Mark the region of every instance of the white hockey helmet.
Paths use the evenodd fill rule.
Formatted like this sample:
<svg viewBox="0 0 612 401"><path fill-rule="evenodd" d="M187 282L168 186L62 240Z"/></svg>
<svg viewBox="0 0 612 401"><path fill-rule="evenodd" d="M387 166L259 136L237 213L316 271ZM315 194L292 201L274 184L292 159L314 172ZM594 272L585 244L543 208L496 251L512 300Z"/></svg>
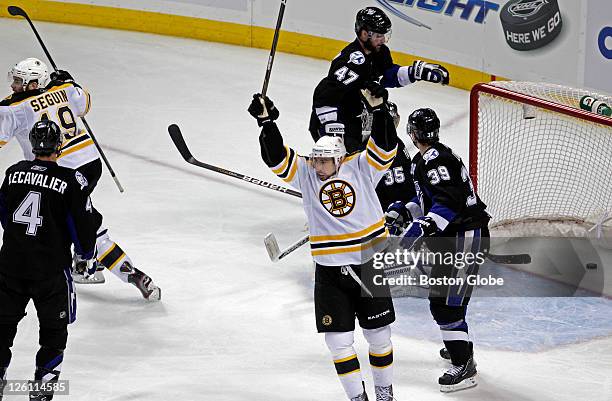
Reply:
<svg viewBox="0 0 612 401"><path fill-rule="evenodd" d="M323 136L317 140L312 149L311 158L333 158L337 169L338 169L341 161L347 152L342 138L337 136Z"/></svg>
<svg viewBox="0 0 612 401"><path fill-rule="evenodd" d="M21 61L16 64L9 70L8 77L9 82L13 82L15 78L21 78L23 83L24 88L32 81L37 81L40 88L43 87L47 84L49 77L48 69L45 63L35 58L28 58Z"/></svg>

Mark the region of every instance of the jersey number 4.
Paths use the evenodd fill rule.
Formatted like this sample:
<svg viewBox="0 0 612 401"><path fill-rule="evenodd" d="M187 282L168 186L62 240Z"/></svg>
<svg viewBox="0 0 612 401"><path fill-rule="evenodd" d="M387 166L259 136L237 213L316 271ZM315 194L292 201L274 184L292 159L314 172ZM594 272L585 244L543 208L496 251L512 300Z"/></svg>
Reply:
<svg viewBox="0 0 612 401"><path fill-rule="evenodd" d="M347 85L353 82L358 79L359 75L345 66L340 68L333 74L336 76L337 80ZM345 77L348 75L348 78Z"/></svg>
<svg viewBox="0 0 612 401"><path fill-rule="evenodd" d="M38 227L42 226L43 217L39 215L40 209L41 193L33 191L30 191L13 214L13 222L27 225L26 234L32 236L36 235Z"/></svg>

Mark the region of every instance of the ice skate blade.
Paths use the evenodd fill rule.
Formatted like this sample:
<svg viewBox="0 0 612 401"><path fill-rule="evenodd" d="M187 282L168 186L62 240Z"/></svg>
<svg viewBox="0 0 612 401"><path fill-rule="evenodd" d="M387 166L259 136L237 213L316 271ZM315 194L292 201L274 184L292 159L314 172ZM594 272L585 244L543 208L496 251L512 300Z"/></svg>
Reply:
<svg viewBox="0 0 612 401"><path fill-rule="evenodd" d="M449 393L471 388L477 385L476 376L475 374L474 376L465 379L459 383L452 385L440 385L440 391L444 393Z"/></svg>

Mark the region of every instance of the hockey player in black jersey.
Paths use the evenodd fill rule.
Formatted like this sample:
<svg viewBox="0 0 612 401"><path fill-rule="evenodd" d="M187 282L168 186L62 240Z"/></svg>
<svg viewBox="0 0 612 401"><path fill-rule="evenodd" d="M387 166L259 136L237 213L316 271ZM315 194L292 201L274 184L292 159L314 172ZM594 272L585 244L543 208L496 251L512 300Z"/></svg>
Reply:
<svg viewBox="0 0 612 401"><path fill-rule="evenodd" d="M440 123L436 113L431 109L418 109L410 115L407 128L409 136L419 151L413 159L411 170L418 198L424 216L415 218L402 234L402 245L410 250L423 238L429 251L444 254L450 252L463 257L468 253L485 255L488 251L488 223L490 216L485 212L486 206L475 193L467 171L460 158L453 153L451 149L439 142L438 134ZM473 286L466 284L462 286L437 285L430 288L430 312L440 328L445 346L449 353L452 365L439 379L442 392L451 392L476 385L476 370L471 343L468 336L468 327L465 316ZM478 258L474 257L472 264L462 267L456 267L452 264L433 264L431 278L442 278L473 275L478 273Z"/></svg>
<svg viewBox="0 0 612 401"><path fill-rule="evenodd" d="M5 380L18 323L25 315L26 307L31 298L37 311L40 328L39 335L40 348L36 356L36 368L33 379L39 383L52 383L58 380L68 335L67 326L76 319L76 300L70 270L72 261L71 244L73 244L81 265L92 266L96 239L96 229L91 206L86 189L87 183L84 177L77 171L57 165L56 161L62 141L60 128L53 122L47 120L36 123L29 134L36 158L32 161L22 161L8 168L0 192L0 220L4 230L2 247L0 251L0 379ZM47 401L52 399L54 393L30 392L30 400Z"/></svg>
<svg viewBox="0 0 612 401"><path fill-rule="evenodd" d="M410 66L400 66L394 63L389 49L386 45L391 35L391 21L383 11L375 7L366 7L357 13L355 25L356 40L348 44L332 62L327 76L323 78L314 90L312 111L309 128L314 141L324 135L344 135L344 142L349 153L364 148L361 132L361 122L362 104L359 91L365 88L378 97L385 97L386 88L405 86L420 80L444 84L449 84L449 72L442 66L417 60ZM383 86L373 85L374 81L380 81Z"/></svg>
<svg viewBox="0 0 612 401"><path fill-rule="evenodd" d="M35 58L29 58L15 64L9 71L12 89L14 93L0 102L0 148L15 137L18 142L26 159L31 159L32 154L28 136L30 129L34 122L44 119L51 119L60 126L64 141L57 161L58 165L78 170L87 180L89 193L93 192L102 174L102 162L93 140L88 133L78 127L75 119L87 114L91 105L90 94L76 83L70 73L60 70L51 73L49 82L48 68L43 62ZM95 208L93 212L98 224L97 233L97 242L98 260L92 272L83 271L73 275L74 282L83 284L100 283L105 281L102 271L106 268L122 281L134 285L147 301L158 301L161 297L161 289L155 285L151 277L135 266L130 257L111 237L103 222L103 215Z"/></svg>

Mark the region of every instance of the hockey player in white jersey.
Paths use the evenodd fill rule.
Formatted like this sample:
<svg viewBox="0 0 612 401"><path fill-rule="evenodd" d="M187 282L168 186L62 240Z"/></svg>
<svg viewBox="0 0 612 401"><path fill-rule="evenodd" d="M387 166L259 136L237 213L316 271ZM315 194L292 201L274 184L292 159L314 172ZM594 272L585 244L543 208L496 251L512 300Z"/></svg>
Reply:
<svg viewBox="0 0 612 401"><path fill-rule="evenodd" d="M13 93L0 102L0 148L14 137L22 148L25 160L33 159L32 147L28 138L29 131L35 122L45 119L53 120L61 127L64 140L58 162L60 166L76 169L81 173L82 185L87 186L89 192L93 191L102 173L102 162L91 137L77 126L77 118L86 115L89 111L91 102L89 93L76 83L66 71L59 71L52 73L50 83L47 66L41 61L35 58L29 58L18 63L9 70L8 76ZM98 265L104 266L120 279L137 287L145 299L155 302L161 298L161 291L147 274L134 267L130 257L109 237L107 229L102 226L102 215L95 209L98 222L97 240L96 244ZM75 275L76 283L103 282L103 273L91 271Z"/></svg>
<svg viewBox="0 0 612 401"><path fill-rule="evenodd" d="M316 142L309 157L299 156L293 149L285 146L279 130L274 121L280 114L271 101L257 94L249 107L249 113L256 118L261 129L260 141L262 158L272 171L290 185L302 192L304 209L309 223L311 252L316 264L314 297L317 331L325 334L326 344L331 352L337 373L349 400L358 401L368 400L362 378L359 362L353 345L356 316L369 344L369 360L371 364L377 401L393 401L392 379L393 365L393 353L390 324L396 319L389 288L385 286L375 288L368 280L373 254L384 247L388 233L385 227L384 215L375 190L377 184L393 161L397 151L397 136L384 99L367 97L375 109L372 133L365 151L348 155L341 137L324 136Z"/></svg>

